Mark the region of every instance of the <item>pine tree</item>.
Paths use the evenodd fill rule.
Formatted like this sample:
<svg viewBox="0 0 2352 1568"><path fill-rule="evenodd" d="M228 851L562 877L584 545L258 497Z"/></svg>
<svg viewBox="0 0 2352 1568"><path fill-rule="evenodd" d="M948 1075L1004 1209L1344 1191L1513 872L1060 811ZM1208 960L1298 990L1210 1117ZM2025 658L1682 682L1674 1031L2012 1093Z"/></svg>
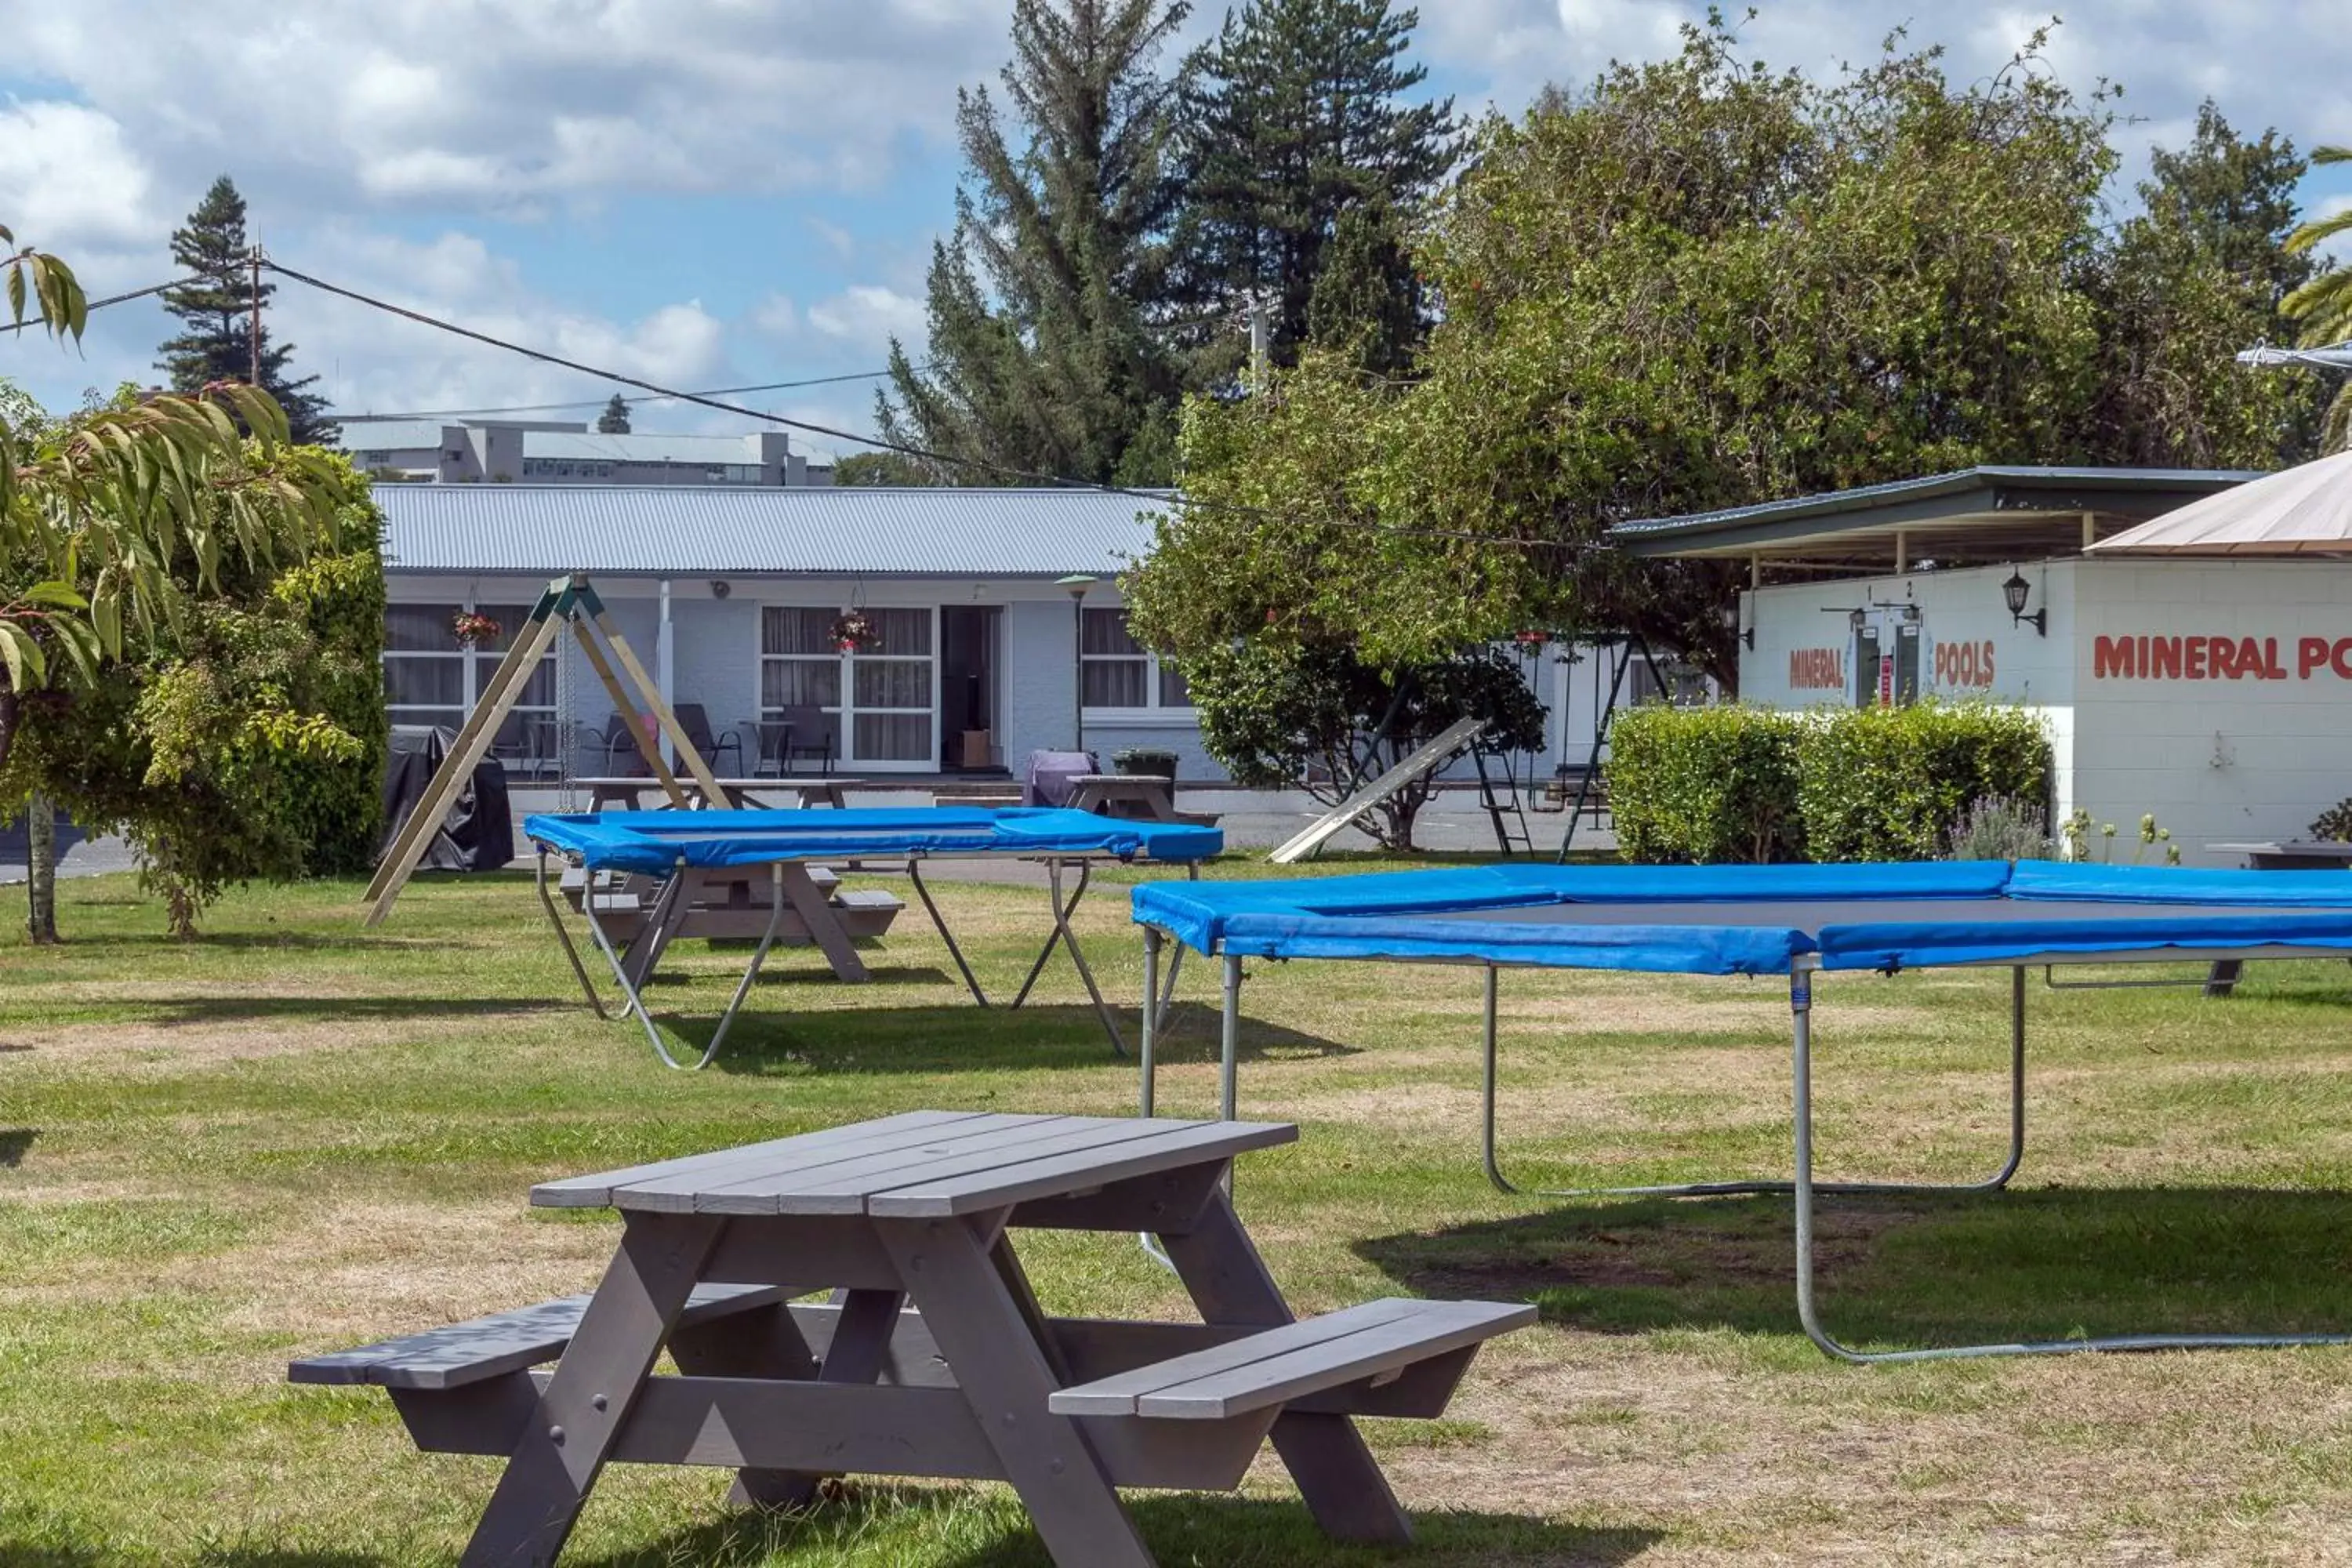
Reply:
<svg viewBox="0 0 2352 1568"><path fill-rule="evenodd" d="M1307 313L1308 337L1313 342L1349 353L1368 374L1394 377L1409 370L1426 327L1422 288L1414 274L1396 213L1385 199L1377 197L1350 204L1339 216L1321 268L1312 283Z"/></svg>
<svg viewBox="0 0 2352 1568"><path fill-rule="evenodd" d="M1425 67L1402 64L1419 14L1411 8L1391 12L1390 0L1249 0L1192 59L1185 104L1185 172L1189 187L1183 280L1189 299L1202 306L1255 297L1268 302L1274 359L1287 365L1310 334L1313 293L1347 211L1363 202L1392 210L1366 214L1367 222L1391 227L1433 192L1461 155L1462 142L1451 99L1412 104L1405 98L1426 79ZM1391 300L1370 312L1386 318L1420 306L1400 241L1389 245L1385 273Z"/></svg>
<svg viewBox="0 0 2352 1568"><path fill-rule="evenodd" d="M599 434L625 435L631 433L631 422L627 404L617 392L611 398L597 421L596 429Z"/></svg>
<svg viewBox="0 0 2352 1568"><path fill-rule="evenodd" d="M163 292L163 306L184 324L183 332L160 345L156 367L169 374L173 391L188 395L215 382L252 380L254 286L245 201L226 174L215 180L184 227L174 230L170 242L175 265L194 282ZM294 345L272 342L265 316L276 286L264 280L257 289L265 317L260 334L260 384L283 408L296 443L328 446L340 438L324 398L307 391L318 377L290 378L287 368Z"/></svg>
<svg viewBox="0 0 2352 1568"><path fill-rule="evenodd" d="M1181 368L1164 341L1167 238L1179 197L1170 156L1178 82L1155 73L1156 59L1188 12L1188 0L1015 0L1012 28L1013 60L1002 73L1009 125L986 89L959 94L958 130L968 165L953 237L935 247L928 285L929 367L920 373L894 340L889 390L877 395L877 419L891 439L1008 468L1098 480L1163 482L1171 475ZM991 482L986 468L961 467L959 482Z"/></svg>

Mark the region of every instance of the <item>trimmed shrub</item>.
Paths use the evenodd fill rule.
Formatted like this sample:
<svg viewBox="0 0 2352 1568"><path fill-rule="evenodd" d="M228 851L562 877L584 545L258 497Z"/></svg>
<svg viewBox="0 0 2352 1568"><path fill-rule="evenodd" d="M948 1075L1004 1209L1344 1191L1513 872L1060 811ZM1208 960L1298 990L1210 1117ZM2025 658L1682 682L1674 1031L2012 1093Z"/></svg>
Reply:
<svg viewBox="0 0 2352 1568"><path fill-rule="evenodd" d="M1622 857L1633 861L1711 863L1801 859L1804 838L1799 818L1798 740L1806 721L1798 716L1758 708L1729 706L1683 709L1662 704L1630 709L1616 716L1609 731L1610 754L1606 768L1612 812Z"/></svg>
<svg viewBox="0 0 2352 1568"><path fill-rule="evenodd" d="M1990 796L2029 805L2047 800L2052 752L2040 719L2023 710L1924 702L1904 709L1819 710L1801 714L1736 706L1683 709L1661 705L1633 709L1616 717L1610 732L1609 797L1623 858L1642 862L1926 860L1944 857L1952 829L1971 805Z"/></svg>
<svg viewBox="0 0 2352 1568"><path fill-rule="evenodd" d="M1924 701L1910 707L1859 709L1812 714L1799 751L1798 798L1810 857L1817 861L1922 860L1941 858L1949 829L1970 804L1987 795L2033 803L2047 799L2052 752L2040 718L2022 710L1977 703L1950 705Z"/></svg>

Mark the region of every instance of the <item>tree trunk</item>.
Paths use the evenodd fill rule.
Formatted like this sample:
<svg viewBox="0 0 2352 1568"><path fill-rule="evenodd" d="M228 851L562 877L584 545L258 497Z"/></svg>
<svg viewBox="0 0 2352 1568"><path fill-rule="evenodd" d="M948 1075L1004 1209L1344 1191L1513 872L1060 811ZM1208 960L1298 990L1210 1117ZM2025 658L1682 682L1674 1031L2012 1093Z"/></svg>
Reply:
<svg viewBox="0 0 2352 1568"><path fill-rule="evenodd" d="M27 934L34 944L55 944L58 940L56 924L56 849L54 805L46 795L37 792L30 796L27 808L28 915Z"/></svg>

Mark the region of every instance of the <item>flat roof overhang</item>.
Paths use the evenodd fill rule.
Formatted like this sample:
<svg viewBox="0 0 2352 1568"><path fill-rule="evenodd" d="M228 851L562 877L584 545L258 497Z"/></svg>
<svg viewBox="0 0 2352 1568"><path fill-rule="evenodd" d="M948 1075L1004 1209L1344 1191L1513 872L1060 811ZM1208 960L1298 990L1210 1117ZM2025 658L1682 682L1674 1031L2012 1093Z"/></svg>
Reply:
<svg viewBox="0 0 2352 1568"><path fill-rule="evenodd" d="M1928 560L1948 566L2077 553L2097 536L2119 531L2260 475L2243 470L1981 467L1952 473L1698 514L1621 524L1610 531L1611 541L1638 557L1738 560L1798 571L1883 573Z"/></svg>

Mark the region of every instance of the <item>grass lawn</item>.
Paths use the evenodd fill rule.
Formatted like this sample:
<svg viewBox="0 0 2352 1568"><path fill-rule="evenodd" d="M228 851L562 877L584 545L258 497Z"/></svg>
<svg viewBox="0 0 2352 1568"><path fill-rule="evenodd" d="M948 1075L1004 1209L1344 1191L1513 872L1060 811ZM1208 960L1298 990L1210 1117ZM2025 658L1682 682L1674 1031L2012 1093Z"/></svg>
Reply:
<svg viewBox="0 0 2352 1568"><path fill-rule="evenodd" d="M491 1460L415 1454L380 1392L288 1387L288 1359L589 1288L616 1234L612 1215L530 1210L529 1184L921 1107L1126 1113L1135 1095L1063 961L1023 1014L974 1010L917 909L869 955L878 984L838 986L805 950L780 955L711 1071L663 1069L634 1025L587 1014L521 876L420 881L380 931L360 929L357 888L332 883L235 895L184 945L125 878L66 884L57 950L0 934L0 1563L57 1568L118 1563L333 1568L453 1562L497 1472ZM1255 969L1245 994L1244 1114L1301 1122L1302 1141L1240 1163L1242 1213L1301 1311L1398 1292L1537 1300L1545 1321L1488 1347L1444 1421L1367 1425L1423 1541L1401 1556L1324 1545L1269 1456L1238 1498L1149 1495L1135 1509L1163 1563L2352 1563L2352 1354L2337 1349L1854 1368L1829 1363L1795 1331L1785 1201L1538 1203L1496 1194L1476 1170L1476 972L1308 963ZM1822 1296L1836 1331L1874 1344L2178 1328L2352 1326L2351 967L2263 964L2231 1001L2172 990L2031 992L2030 1151L2016 1189L1990 1199L1825 1199ZM1525 1180L1639 1182L1786 1168L1786 989L1774 983L1528 973L1504 988L1507 1156ZM1963 1180L1996 1162L2005 1129L2006 972L1822 977L1816 1015L1822 1173ZM864 1484L804 1519L730 1517L723 1473L613 1469L596 1492L566 1563L1034 1566L1045 1556L1004 1489ZM1181 1293L1128 1237L1038 1236L1024 1247L1049 1310L1181 1316ZM940 889L991 991L1011 991L1045 931L1041 889L950 882ZM1163 1114L1214 1113L1214 1003L1202 965L1160 1079ZM681 942L652 994L698 1041L741 960ZM1087 901L1081 922L1099 973L1131 996L1139 952L1115 884Z"/></svg>

